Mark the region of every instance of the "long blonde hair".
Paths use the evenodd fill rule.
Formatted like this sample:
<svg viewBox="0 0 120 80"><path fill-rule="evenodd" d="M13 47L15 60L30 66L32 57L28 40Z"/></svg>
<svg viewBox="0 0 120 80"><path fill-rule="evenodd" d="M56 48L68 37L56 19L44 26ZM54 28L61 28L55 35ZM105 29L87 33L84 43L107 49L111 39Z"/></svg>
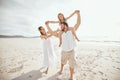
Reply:
<svg viewBox="0 0 120 80"><path fill-rule="evenodd" d="M61 24L61 22L67 22L66 21L66 20L63 14L61 13L58 14L58 18ZM63 21L59 18L59 15L62 15L63 17Z"/></svg>

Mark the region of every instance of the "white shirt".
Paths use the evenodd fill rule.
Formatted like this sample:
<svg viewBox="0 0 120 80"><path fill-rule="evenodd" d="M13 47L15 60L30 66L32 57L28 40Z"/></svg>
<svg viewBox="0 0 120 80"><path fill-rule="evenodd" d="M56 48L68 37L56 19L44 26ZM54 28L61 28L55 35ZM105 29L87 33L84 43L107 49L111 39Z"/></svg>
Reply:
<svg viewBox="0 0 120 80"><path fill-rule="evenodd" d="M62 50L65 51L70 51L74 49L75 45L75 40L73 35L71 31L66 31L68 32L64 32L62 35Z"/></svg>

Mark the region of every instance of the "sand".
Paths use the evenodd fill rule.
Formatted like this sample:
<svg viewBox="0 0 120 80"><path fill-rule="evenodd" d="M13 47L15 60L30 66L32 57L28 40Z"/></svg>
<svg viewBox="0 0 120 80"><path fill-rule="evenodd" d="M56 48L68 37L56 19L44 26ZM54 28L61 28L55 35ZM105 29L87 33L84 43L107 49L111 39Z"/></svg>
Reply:
<svg viewBox="0 0 120 80"><path fill-rule="evenodd" d="M57 56L57 60L55 65L51 67L50 68L48 73L49 74L45 75L41 72L45 70L43 69L42 68L43 53L42 48L42 42L40 38L0 38L0 80L61 80L68 80L69 78L69 66L67 63L63 71L63 73L62 75L58 75L57 72L59 71L60 67L60 55L61 50L58 46L58 42L57 39L53 40L52 39L53 46L55 53ZM74 80L120 80L120 43L108 42L86 42L82 41L78 43L77 44L75 51L76 53L76 58L77 64L76 69L74 75Z"/></svg>

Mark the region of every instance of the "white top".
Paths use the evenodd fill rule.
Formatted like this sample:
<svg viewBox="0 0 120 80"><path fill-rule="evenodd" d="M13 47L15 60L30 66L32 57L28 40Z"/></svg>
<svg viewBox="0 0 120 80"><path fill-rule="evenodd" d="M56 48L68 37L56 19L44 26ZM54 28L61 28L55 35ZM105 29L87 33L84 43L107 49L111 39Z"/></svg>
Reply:
<svg viewBox="0 0 120 80"><path fill-rule="evenodd" d="M74 49L75 45L75 40L73 35L71 31L66 31L68 32L64 32L62 35L62 50L65 51L70 51Z"/></svg>

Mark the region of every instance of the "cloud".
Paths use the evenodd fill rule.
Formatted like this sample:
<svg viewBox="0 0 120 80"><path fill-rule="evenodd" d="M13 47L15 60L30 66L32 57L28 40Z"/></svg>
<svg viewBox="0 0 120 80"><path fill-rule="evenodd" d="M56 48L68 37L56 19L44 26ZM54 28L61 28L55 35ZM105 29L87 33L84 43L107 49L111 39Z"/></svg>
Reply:
<svg viewBox="0 0 120 80"><path fill-rule="evenodd" d="M80 35L104 35L102 36L107 35L109 36L116 32L117 34L116 36L120 35L119 27L120 27L119 22L120 24L120 13L119 9L120 5L118 4L119 2L119 0L110 1L108 0L102 0L98 1L94 0L69 0L57 0L53 1L49 0L0 0L0 34L10 34L29 35L39 35L39 33L37 29L37 27L41 25L45 26L44 22L47 20L58 20L57 18L57 14L60 12L62 12L65 16L69 16L75 9L79 9L81 11L82 23L78 31L79 33L80 31ZM68 22L70 26L73 26L76 22L76 16L73 16ZM59 27L57 26L55 25L55 27ZM52 28L54 26L53 24Z"/></svg>

